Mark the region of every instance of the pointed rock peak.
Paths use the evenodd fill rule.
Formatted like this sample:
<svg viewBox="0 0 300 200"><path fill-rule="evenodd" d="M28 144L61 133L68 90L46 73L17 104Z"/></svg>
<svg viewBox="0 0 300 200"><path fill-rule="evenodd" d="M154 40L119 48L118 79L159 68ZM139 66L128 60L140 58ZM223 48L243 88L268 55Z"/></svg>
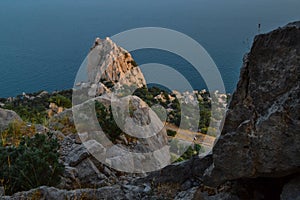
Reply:
<svg viewBox="0 0 300 200"><path fill-rule="evenodd" d="M111 88L115 86L115 84L131 86L132 85L139 87L146 85L144 77L140 69L134 60L129 52L124 49L120 47L115 43L108 37L104 39L97 37L91 50L88 56L87 71L88 81L93 84L104 85L108 88Z"/></svg>

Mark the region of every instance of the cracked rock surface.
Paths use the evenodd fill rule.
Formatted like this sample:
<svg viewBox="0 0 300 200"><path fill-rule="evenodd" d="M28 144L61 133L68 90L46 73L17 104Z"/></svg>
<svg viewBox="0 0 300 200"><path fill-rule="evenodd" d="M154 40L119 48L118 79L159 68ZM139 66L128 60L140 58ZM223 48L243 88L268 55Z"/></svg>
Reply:
<svg viewBox="0 0 300 200"><path fill-rule="evenodd" d="M239 83L230 103L225 121L224 128L220 138L213 150L213 166L206 173L206 183L213 186L218 185L226 180L231 180L241 178L270 177L280 177L289 175L299 171L300 161L300 60L300 30L299 23L292 23L282 28L280 28L267 34L258 35L255 39L250 53L245 57L243 66L241 70Z"/></svg>

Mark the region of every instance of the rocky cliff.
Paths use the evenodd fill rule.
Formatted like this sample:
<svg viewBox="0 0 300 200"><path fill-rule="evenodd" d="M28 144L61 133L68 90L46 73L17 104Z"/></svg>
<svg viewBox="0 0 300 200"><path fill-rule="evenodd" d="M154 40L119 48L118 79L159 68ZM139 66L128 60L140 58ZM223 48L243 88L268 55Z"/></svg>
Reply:
<svg viewBox="0 0 300 200"><path fill-rule="evenodd" d="M244 64L241 70L240 79L229 106L223 130L220 138L213 150L213 164L210 170L207 171L207 182L213 185L217 185L226 180L241 178L270 177L280 177L299 172L300 162L300 28L299 23L293 23L266 34L260 35L255 38L254 43L249 54L244 59Z"/></svg>

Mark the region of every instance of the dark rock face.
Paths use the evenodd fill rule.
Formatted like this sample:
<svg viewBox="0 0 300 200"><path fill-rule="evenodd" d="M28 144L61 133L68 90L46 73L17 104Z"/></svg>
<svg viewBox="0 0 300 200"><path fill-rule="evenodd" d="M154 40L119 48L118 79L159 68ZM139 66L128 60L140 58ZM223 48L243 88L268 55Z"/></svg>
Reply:
<svg viewBox="0 0 300 200"><path fill-rule="evenodd" d="M300 176L299 176L292 180L283 187L283 190L281 195L281 199L284 200L300 200Z"/></svg>
<svg viewBox="0 0 300 200"><path fill-rule="evenodd" d="M206 184L214 186L218 185L226 180L231 180L241 178L270 177L280 177L295 173L300 170L300 29L297 23L292 23L283 28L280 28L267 34L257 36L250 53L245 57L238 85L230 103L222 133L220 138L213 150L213 160L214 164L206 171Z"/></svg>
<svg viewBox="0 0 300 200"><path fill-rule="evenodd" d="M212 155L207 155L207 156L201 159L197 156L194 157L189 160L178 163L175 163L164 168L159 171L154 172L150 173L146 178L139 179L138 182L150 182L150 181L155 184L168 183L177 183L182 185L183 186L185 182L189 181L189 179L194 178L201 179L204 172L206 168L210 166L212 163Z"/></svg>

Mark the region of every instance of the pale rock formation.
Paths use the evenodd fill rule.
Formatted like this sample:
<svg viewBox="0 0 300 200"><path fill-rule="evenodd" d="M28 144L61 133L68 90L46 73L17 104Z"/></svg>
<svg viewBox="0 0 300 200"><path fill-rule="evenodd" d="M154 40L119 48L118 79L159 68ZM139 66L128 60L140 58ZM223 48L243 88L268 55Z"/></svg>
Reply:
<svg viewBox="0 0 300 200"><path fill-rule="evenodd" d="M91 50L88 56L87 61L87 67L88 81L97 85L101 82L109 88L113 86L117 83L120 85L134 85L137 87L141 87L145 85L145 80L143 75L140 69L135 62L131 56L131 54L124 49L118 46L109 38L107 38L104 40L97 38L95 45ZM100 89L104 86L99 86Z"/></svg>

